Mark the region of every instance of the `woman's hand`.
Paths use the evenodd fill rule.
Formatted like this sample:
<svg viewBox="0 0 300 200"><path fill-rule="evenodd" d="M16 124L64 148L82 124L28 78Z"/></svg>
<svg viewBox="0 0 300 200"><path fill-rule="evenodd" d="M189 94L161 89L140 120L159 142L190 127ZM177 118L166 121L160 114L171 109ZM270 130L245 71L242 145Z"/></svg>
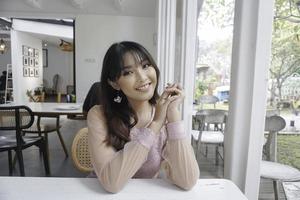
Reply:
<svg viewBox="0 0 300 200"><path fill-rule="evenodd" d="M176 96L172 96L171 94L173 90L168 90L166 87L166 89L162 94L158 100L156 105L154 118L148 128L152 129L155 133L159 133L160 130L165 123L167 116L167 112L169 104L177 98Z"/></svg>
<svg viewBox="0 0 300 200"><path fill-rule="evenodd" d="M167 118L168 122L173 122L182 120L181 119L181 114L179 109L179 105L183 102L184 98L184 92L182 88L179 84L168 84L167 88L166 86L166 91L168 91L172 96L173 97L171 102L169 103L167 111Z"/></svg>

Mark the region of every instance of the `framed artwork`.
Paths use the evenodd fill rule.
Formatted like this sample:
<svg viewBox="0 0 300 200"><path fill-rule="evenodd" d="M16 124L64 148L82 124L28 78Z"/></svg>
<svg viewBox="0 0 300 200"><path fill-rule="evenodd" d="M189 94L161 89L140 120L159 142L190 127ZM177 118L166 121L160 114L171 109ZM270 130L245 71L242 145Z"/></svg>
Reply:
<svg viewBox="0 0 300 200"><path fill-rule="evenodd" d="M34 59L35 58L31 57L29 59L29 65L30 67L34 67Z"/></svg>
<svg viewBox="0 0 300 200"><path fill-rule="evenodd" d="M33 69L35 68L29 68L29 75L30 77L34 77L35 70Z"/></svg>
<svg viewBox="0 0 300 200"><path fill-rule="evenodd" d="M29 64L29 57L25 56L23 56L23 66L28 66Z"/></svg>
<svg viewBox="0 0 300 200"><path fill-rule="evenodd" d="M28 50L30 58L31 57L35 56L34 55L34 49L29 47Z"/></svg>
<svg viewBox="0 0 300 200"><path fill-rule="evenodd" d="M34 75L35 77L39 77L39 70L40 69L36 68L34 70Z"/></svg>
<svg viewBox="0 0 300 200"><path fill-rule="evenodd" d="M22 47L22 53L24 56L28 56L29 55L28 52L28 47L24 45Z"/></svg>
<svg viewBox="0 0 300 200"><path fill-rule="evenodd" d="M42 57L43 61L43 67L48 67L48 50L47 49L43 49L42 53L43 53Z"/></svg>
<svg viewBox="0 0 300 200"><path fill-rule="evenodd" d="M39 67L39 60L40 59L36 58L34 60L34 65L35 67Z"/></svg>
<svg viewBox="0 0 300 200"><path fill-rule="evenodd" d="M39 50L38 49L34 49L34 57L38 58L39 56Z"/></svg>
<svg viewBox="0 0 300 200"><path fill-rule="evenodd" d="M29 75L29 68L28 67L24 67L23 70L23 77L28 77Z"/></svg>

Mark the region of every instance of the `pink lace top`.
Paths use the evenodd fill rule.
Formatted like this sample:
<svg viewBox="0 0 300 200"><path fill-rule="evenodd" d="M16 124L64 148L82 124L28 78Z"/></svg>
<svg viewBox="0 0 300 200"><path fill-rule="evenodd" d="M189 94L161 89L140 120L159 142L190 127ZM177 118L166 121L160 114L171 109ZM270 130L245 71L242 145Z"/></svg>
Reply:
<svg viewBox="0 0 300 200"><path fill-rule="evenodd" d="M89 133L88 137L92 163L96 174L103 187L108 191L113 192L117 192L124 187L128 179L133 178L152 178L156 176L163 165L166 176L171 182L180 187L186 189L191 188L199 177L199 170L194 153L187 136L182 121L169 123L160 130L160 134L153 133L151 129L145 128L135 128L131 129L130 136L131 141L125 144L123 150L117 151L111 146L107 146L105 142L107 131L106 120L103 114L101 106L95 106L88 112L88 123Z"/></svg>

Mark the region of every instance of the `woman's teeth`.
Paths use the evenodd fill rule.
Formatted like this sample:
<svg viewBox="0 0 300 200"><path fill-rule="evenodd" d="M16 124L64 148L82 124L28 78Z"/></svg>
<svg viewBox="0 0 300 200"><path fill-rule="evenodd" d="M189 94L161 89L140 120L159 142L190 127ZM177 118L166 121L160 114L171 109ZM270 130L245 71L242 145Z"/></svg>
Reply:
<svg viewBox="0 0 300 200"><path fill-rule="evenodd" d="M150 84L151 83L146 84L136 89L138 90L142 90L149 89L147 88L151 85Z"/></svg>

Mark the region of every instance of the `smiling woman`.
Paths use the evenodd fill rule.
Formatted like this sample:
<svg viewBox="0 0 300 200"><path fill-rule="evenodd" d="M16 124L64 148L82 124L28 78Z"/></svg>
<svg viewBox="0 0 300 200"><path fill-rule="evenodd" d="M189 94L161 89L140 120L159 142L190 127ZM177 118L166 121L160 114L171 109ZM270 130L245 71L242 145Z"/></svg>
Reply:
<svg viewBox="0 0 300 200"><path fill-rule="evenodd" d="M89 133L88 138L93 168L100 182L107 191L114 193L120 191L130 178L153 178L158 177L161 168L168 179L174 184L186 190L192 188L199 177L199 169L191 146L183 126L183 122L180 118L181 114L178 108L184 99L184 95L181 87L177 84L169 84L165 89L161 95L158 95L158 87L159 71L152 57L146 49L138 43L128 41L113 44L108 50L104 58L101 76L101 106L95 106L88 112L88 123Z"/></svg>

